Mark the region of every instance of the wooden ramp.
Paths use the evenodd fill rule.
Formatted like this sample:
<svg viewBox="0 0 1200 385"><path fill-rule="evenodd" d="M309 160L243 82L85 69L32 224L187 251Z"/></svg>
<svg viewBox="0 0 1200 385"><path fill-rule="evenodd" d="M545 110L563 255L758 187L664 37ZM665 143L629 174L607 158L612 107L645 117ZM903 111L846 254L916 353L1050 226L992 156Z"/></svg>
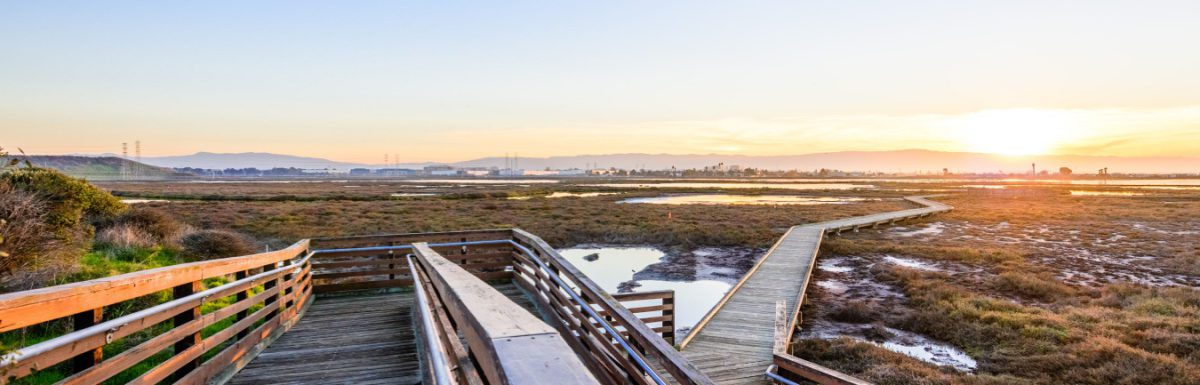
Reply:
<svg viewBox="0 0 1200 385"><path fill-rule="evenodd" d="M422 370L418 360L417 343L412 317L415 298L412 291L361 296L321 297L314 302L299 323L273 343L229 381L229 385L294 384L394 384L409 385L422 383ZM533 312L534 304L514 283L492 284L492 286L521 306Z"/></svg>
<svg viewBox="0 0 1200 385"><path fill-rule="evenodd" d="M681 344L682 353L698 368L718 384L767 384L764 373L772 363L774 353L776 301L784 301L788 320L795 320L799 305L803 300L821 241L825 234L874 226L951 210L950 206L928 200L922 197L904 198L925 207L791 227L689 334Z"/></svg>

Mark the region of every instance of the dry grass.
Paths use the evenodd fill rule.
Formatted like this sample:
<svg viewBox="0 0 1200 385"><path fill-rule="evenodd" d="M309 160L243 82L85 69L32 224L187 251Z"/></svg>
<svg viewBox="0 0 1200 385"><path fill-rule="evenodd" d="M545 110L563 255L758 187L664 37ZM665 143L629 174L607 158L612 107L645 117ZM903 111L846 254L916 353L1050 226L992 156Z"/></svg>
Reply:
<svg viewBox="0 0 1200 385"><path fill-rule="evenodd" d="M977 374L959 373L853 340L799 341L796 354L879 383L969 384L976 383L1081 384L1200 384L1200 291L1192 287L1150 287L1128 282L1127 274L1178 274L1188 280L1197 277L1197 237L1188 233L1200 226L1200 198L1188 196L1154 197L1076 197L1042 192L1030 194L982 192L956 195L941 200L956 206L956 211L926 220L944 224L946 232L935 236L904 238L885 231L853 233L824 243L827 256L879 256L891 254L936 263L947 271L925 271L884 263L875 264L869 274L872 279L899 289L904 296L881 305L895 310L880 313L887 326L919 333L961 348L979 362ZM1093 268L1110 273L1093 282L1065 280L1063 273ZM813 313L812 318L844 319L842 307ZM818 295L807 306L811 308L822 306ZM1128 256L1137 256L1136 263L1124 262Z"/></svg>
<svg viewBox="0 0 1200 385"><path fill-rule="evenodd" d="M429 198L388 201L264 202L229 201L148 203L154 207L167 208L188 223L201 228L229 228L245 233L278 247L308 237L520 227L538 234L554 245L561 246L583 243L638 243L668 246L735 246L768 247L787 227L798 224L910 207L908 203L897 201L879 201L850 205L828 206L681 206L635 204L615 204L619 197L604 196L584 199L552 199L536 198L522 201L490 198L453 200Z"/></svg>

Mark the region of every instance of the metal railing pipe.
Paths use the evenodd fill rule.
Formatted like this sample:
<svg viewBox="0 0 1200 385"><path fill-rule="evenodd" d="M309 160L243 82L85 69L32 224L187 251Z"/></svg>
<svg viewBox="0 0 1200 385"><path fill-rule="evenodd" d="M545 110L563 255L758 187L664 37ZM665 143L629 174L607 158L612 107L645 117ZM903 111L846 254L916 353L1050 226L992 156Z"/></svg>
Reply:
<svg viewBox="0 0 1200 385"><path fill-rule="evenodd" d="M621 335L611 324L592 309L591 305L585 300L569 285L530 249L511 239L505 240L494 240L455 242L428 244L429 247L447 247L481 245L509 244L521 251L537 264L540 269L546 271L555 284L569 295L591 319L596 321L618 344L630 357L638 367L644 371L657 385L666 385L666 383L625 339ZM405 250L412 249L413 245L398 245L396 246L387 246L317 250L313 252L314 255L328 253L362 251L376 251Z"/></svg>
<svg viewBox="0 0 1200 385"><path fill-rule="evenodd" d="M430 359L429 366L436 385L452 385L456 384L449 372L449 364L445 356L445 350L435 325L435 319L429 310L431 303L411 254L406 259L414 281L414 291L416 295L419 313L425 338L426 350Z"/></svg>

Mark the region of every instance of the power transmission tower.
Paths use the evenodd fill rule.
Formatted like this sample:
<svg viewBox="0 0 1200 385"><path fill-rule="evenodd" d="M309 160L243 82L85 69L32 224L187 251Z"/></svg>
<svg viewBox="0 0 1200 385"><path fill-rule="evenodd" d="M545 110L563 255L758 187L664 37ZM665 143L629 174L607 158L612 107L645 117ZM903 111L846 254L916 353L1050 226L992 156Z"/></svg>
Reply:
<svg viewBox="0 0 1200 385"><path fill-rule="evenodd" d="M135 140L135 158L139 165L135 166L134 171L134 178L137 179L141 177L141 172L142 172L140 164L142 160L141 151L140 140Z"/></svg>
<svg viewBox="0 0 1200 385"><path fill-rule="evenodd" d="M122 158L120 172L120 176L121 180L127 180L128 174L127 166L128 154L128 147L127 142L122 142Z"/></svg>

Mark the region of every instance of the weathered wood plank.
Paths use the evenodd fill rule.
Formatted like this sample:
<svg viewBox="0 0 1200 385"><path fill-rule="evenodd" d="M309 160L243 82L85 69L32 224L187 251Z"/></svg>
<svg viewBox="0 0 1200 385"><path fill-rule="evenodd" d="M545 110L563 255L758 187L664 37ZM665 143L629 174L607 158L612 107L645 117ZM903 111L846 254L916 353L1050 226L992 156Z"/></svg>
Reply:
<svg viewBox="0 0 1200 385"><path fill-rule="evenodd" d="M692 330L681 344L681 349L700 369L721 384L763 384L767 382L763 374L775 359L775 355L792 337L821 242L826 233L897 221L952 210L950 206L919 197L906 197L908 201L924 206L920 208L836 220L792 227L756 263L751 269ZM738 354L734 362L729 356L732 352Z"/></svg>

